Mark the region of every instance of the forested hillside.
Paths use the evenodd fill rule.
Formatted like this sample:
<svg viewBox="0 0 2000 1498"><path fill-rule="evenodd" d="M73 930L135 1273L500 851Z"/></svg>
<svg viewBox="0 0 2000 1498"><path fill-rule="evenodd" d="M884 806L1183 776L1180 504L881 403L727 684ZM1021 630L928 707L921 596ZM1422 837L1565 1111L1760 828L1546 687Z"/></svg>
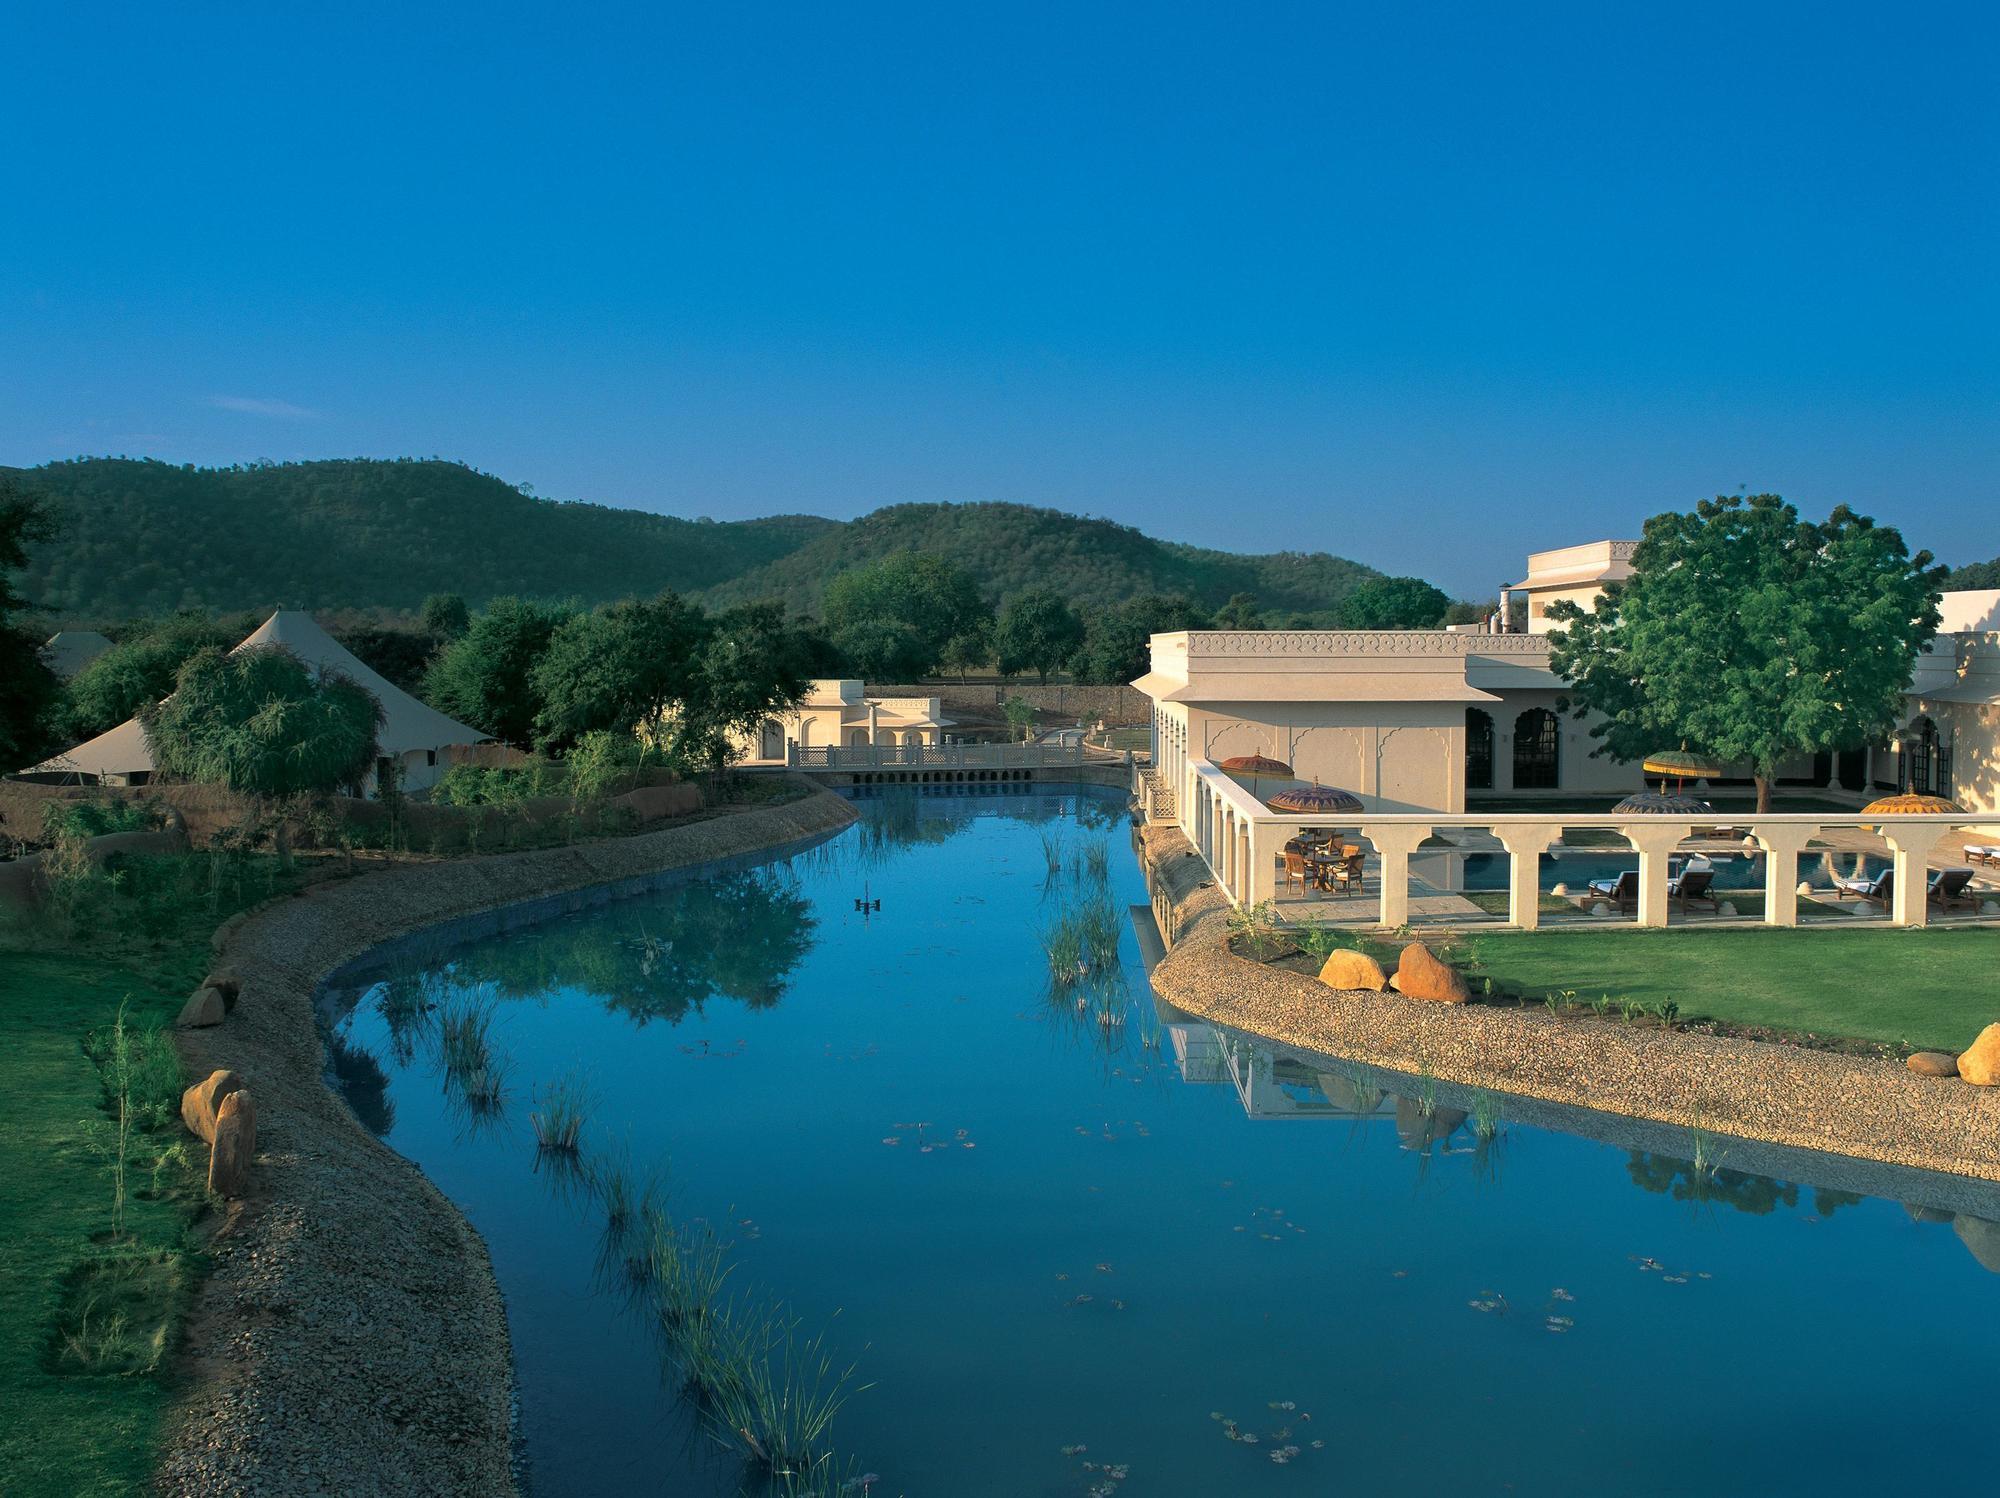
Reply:
<svg viewBox="0 0 2000 1498"><path fill-rule="evenodd" d="M713 596L725 602L774 597L801 608L813 608L828 577L903 549L947 559L971 572L991 598L1006 599L1031 586L1049 587L1079 608L1107 604L1146 594L1179 594L1216 608L1236 594L1251 594L1264 612L1330 610L1375 570L1325 553L1232 554L1155 540L1128 526L1004 502L961 504L906 504L885 508L825 532L786 555L714 589Z"/></svg>
<svg viewBox="0 0 2000 1498"><path fill-rule="evenodd" d="M1242 556L1155 540L1128 526L1003 503L898 505L846 523L799 515L740 522L714 522L537 498L460 464L434 460L332 460L223 469L185 468L151 460L83 459L10 472L51 501L61 532L33 547L19 589L41 613L71 622L107 621L189 607L213 610L414 608L430 593L457 593L476 606L505 594L591 603L673 589L724 604L772 597L816 613L826 582L843 571L908 548L957 563L994 604L1038 584L1085 608L1146 595L1182 595L1212 609L1247 593L1266 614L1329 611L1373 571L1324 552Z"/></svg>
<svg viewBox="0 0 2000 1498"><path fill-rule="evenodd" d="M51 499L61 531L33 548L19 589L39 611L73 619L112 619L179 608L414 608L430 592L458 592L474 603L508 593L592 602L669 588L696 591L780 557L835 523L803 515L724 524L538 498L460 464L433 460L334 460L228 469L185 468L154 461L88 459L14 471L19 483Z"/></svg>

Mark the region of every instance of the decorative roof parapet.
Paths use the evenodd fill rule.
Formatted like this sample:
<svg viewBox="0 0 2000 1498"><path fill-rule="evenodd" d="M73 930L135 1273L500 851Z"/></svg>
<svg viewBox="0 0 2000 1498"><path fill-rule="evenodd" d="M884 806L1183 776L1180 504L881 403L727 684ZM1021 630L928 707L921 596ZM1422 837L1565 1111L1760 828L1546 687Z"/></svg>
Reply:
<svg viewBox="0 0 2000 1498"><path fill-rule="evenodd" d="M1409 630L1211 630L1187 632L1189 656L1226 656L1230 655L1291 656L1419 655L1451 657L1486 655L1547 656L1550 646L1546 635L1510 634L1458 634L1441 631Z"/></svg>

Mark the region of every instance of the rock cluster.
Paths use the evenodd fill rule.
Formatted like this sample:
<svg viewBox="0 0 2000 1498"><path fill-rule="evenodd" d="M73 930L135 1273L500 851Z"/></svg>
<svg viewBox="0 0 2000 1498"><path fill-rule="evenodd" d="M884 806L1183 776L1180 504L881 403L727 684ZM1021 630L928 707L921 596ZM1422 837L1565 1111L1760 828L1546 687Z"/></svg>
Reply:
<svg viewBox="0 0 2000 1498"><path fill-rule="evenodd" d="M1968 1049L1957 1057L1957 1073L1967 1081L1979 1086L2000 1086L2000 1022L1987 1026Z"/></svg>
<svg viewBox="0 0 2000 1498"><path fill-rule="evenodd" d="M232 1070L217 1069L201 1082L195 1084L184 1091L180 1115L189 1131L212 1145L216 1136L216 1124L224 1099L243 1087L242 1079Z"/></svg>

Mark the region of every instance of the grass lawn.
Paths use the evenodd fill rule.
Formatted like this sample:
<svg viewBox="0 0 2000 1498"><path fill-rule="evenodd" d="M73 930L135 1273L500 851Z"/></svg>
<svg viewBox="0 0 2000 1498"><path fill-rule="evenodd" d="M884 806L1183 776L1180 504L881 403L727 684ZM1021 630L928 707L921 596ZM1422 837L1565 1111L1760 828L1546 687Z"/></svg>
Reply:
<svg viewBox="0 0 2000 1498"><path fill-rule="evenodd" d="M1531 994L1572 988L1585 1000L1606 992L1615 998L1677 1001L1681 1016L1958 1051L2000 1015L2000 930L1985 928L1903 930L1753 929L1716 930L1469 932L1457 944L1455 956L1476 962L1478 972Z"/></svg>
<svg viewBox="0 0 2000 1498"><path fill-rule="evenodd" d="M109 1251L92 1239L107 1232L112 1222L112 1183L104 1146L91 1138L91 1128L109 1131L101 1073L83 1047L86 1033L109 1028L121 1001L129 997L128 1024L171 1023L187 990L200 978L198 951L140 969L74 954L0 950L0 1152L0 1340L0 1404L9 1414L0 1425L0 1490L10 1494L126 1494L146 1487L168 1388L159 1376L57 1374L47 1360L62 1308L64 1281L82 1262ZM148 1160L177 1141L178 1125L135 1140L128 1172L123 1253L182 1249L199 1192L195 1165L169 1163L161 1175L162 1193L154 1200Z"/></svg>

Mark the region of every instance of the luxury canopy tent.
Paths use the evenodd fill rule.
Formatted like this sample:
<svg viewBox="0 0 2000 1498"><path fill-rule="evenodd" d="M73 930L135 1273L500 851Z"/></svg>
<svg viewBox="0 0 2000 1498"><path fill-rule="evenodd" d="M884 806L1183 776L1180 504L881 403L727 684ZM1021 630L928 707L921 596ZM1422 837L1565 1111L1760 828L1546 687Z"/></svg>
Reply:
<svg viewBox="0 0 2000 1498"><path fill-rule="evenodd" d="M434 783L453 760L450 751L488 742L492 736L444 715L401 690L357 659L302 611L278 610L236 647L237 651L267 647L282 647L319 673L343 675L376 697L385 717L378 738L379 757L398 760L405 788L422 789ZM154 772L153 757L137 717L22 772L20 778L52 783L144 784Z"/></svg>

